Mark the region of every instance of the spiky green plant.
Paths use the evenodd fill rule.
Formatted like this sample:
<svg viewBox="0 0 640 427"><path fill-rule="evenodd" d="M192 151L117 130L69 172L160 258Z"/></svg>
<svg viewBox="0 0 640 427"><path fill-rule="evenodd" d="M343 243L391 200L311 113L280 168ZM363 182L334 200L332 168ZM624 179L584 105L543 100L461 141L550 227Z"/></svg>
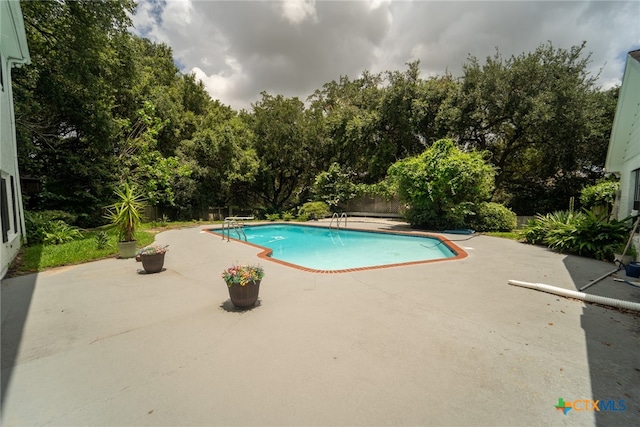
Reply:
<svg viewBox="0 0 640 427"><path fill-rule="evenodd" d="M99 250L105 249L108 245L109 237L108 233L105 231L100 231L96 233L94 238L96 243L96 249Z"/></svg>
<svg viewBox="0 0 640 427"><path fill-rule="evenodd" d="M134 237L136 229L141 225L145 204L145 200L142 195L137 193L135 188L127 182L122 187L115 190L115 194L119 200L108 207L106 218L111 222L111 226L118 231L120 241L124 242L136 240Z"/></svg>

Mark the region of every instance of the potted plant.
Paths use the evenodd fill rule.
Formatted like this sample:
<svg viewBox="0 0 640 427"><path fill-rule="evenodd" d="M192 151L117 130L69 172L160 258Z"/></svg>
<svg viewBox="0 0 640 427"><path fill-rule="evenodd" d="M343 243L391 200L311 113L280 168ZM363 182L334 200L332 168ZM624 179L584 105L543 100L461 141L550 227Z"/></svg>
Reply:
<svg viewBox="0 0 640 427"><path fill-rule="evenodd" d="M164 263L164 258L167 251L168 245L150 245L145 247L138 250L136 258L140 260L146 273L156 273L162 271Z"/></svg>
<svg viewBox="0 0 640 427"><path fill-rule="evenodd" d="M227 284L231 301L235 307L242 308L246 308L254 306L257 300L261 281L264 276L264 271L261 265L233 265L222 272L222 277Z"/></svg>
<svg viewBox="0 0 640 427"><path fill-rule="evenodd" d="M136 192L133 186L126 182L123 187L115 190L118 201L108 207L106 218L110 220L111 224L111 228L115 228L118 232L118 244L120 252L120 258L132 258L136 256L137 241L135 239L135 229L141 225L145 202L142 196Z"/></svg>

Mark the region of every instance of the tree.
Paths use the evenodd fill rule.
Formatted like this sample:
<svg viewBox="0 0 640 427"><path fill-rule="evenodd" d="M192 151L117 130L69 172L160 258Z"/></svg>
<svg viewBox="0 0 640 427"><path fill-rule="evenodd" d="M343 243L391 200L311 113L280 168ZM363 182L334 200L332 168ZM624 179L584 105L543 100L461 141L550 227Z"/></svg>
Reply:
<svg viewBox="0 0 640 427"><path fill-rule="evenodd" d="M305 199L310 190L314 178L319 169L315 166L314 149L310 135L311 125L309 121L311 116L305 112L304 104L297 98L286 98L280 95L273 96L263 92L261 100L254 104L252 114L246 117L255 136L255 148L260 164L252 190L254 195L269 211L276 212L295 206Z"/></svg>
<svg viewBox="0 0 640 427"><path fill-rule="evenodd" d="M324 85L322 90L317 90L309 99L311 103L311 108L322 122L324 134L327 139L322 154L325 161L321 170L327 170L332 163L337 163L356 172L357 180L371 183L376 182L383 178L389 165L387 161L387 156L379 154L377 148L380 141L379 129L380 115L379 109L382 96L380 86L383 80L381 74L372 74L366 71L359 79L351 80L346 76L341 76L339 82L332 81ZM375 159L383 158L382 164Z"/></svg>
<svg viewBox="0 0 640 427"><path fill-rule="evenodd" d="M129 91L127 75L133 67L130 57L121 53L128 40L129 15L135 8L132 0L105 1L53 1L23 2L22 7L32 62L31 66L18 69L13 74L20 166L22 176L41 176L44 189L39 200L30 201L38 207L71 211L79 214L79 221L83 226L101 220L101 213L98 208L110 199L112 193L110 184L114 174L113 143L119 130L118 121L114 119L115 108Z"/></svg>
<svg viewBox="0 0 640 427"><path fill-rule="evenodd" d="M167 122L161 121L155 114L155 107L150 101L146 101L143 108L138 111L138 117L132 126L125 126L128 135L120 141L118 148L118 155L117 162L119 170L123 172L120 176L120 181L130 181L136 184L145 199L152 207L157 205L172 206L176 203L172 184L173 180L191 175L191 170L187 164L179 162L178 158L174 156L163 156L157 149L157 136Z"/></svg>
<svg viewBox="0 0 640 427"><path fill-rule="evenodd" d="M351 80L343 75L338 82L333 81L324 85L322 90L318 90L310 97L311 109L320 111L327 139L326 157L329 162L324 168L335 162L356 172L354 179L359 182L371 184L384 179L389 166L400 159L418 154L435 141L447 136L450 132L447 120L442 119L442 111L452 108L450 99L457 89L457 83L449 76L424 80L420 78L419 61L407 63L408 68L405 72L396 71L374 74L365 71L359 79Z"/></svg>
<svg viewBox="0 0 640 427"><path fill-rule="evenodd" d="M180 142L191 138L212 104L221 106L211 100L202 83L192 75L181 75L175 65L171 47L129 34L129 14L133 12L135 4L130 0L106 1L58 1L24 2L23 9L33 65L15 71L16 111L18 117L19 161L22 175L40 177L44 190L28 202L31 209L61 209L78 214L80 225L98 225L102 219L102 208L111 202L114 185L128 173L136 181L151 203L171 207L176 201L175 189L181 190L179 184L187 181L189 168L175 156ZM225 113L229 116L234 114L228 106Z"/></svg>
<svg viewBox="0 0 640 427"><path fill-rule="evenodd" d="M495 199L508 202L519 214L532 214L536 211L557 208L568 202L570 196L576 195L585 183L592 182L602 174L607 137L604 129L610 125L613 116L609 106L602 107L602 101L608 96L600 94L595 86L595 78L588 73L589 55L583 56L585 44L566 49L556 49L549 43L540 46L533 52L504 60L498 52L483 65L473 56L464 67L464 75L460 89L453 101L455 109L446 113L458 135L461 146L490 152L490 161L497 169Z"/></svg>
<svg viewBox="0 0 640 427"><path fill-rule="evenodd" d="M417 126L417 119L414 108L422 81L419 77L419 61L415 61L408 64L408 70L404 72L395 71L386 73L388 84L382 92L382 98L379 113L379 130L380 140L377 146L375 157L379 165L384 174L392 163L401 159L418 154L427 147L419 134Z"/></svg>
<svg viewBox="0 0 640 427"><path fill-rule="evenodd" d="M225 206L229 204L239 204L243 206L247 204L246 193L254 180L259 164L254 146L254 135L245 122L237 115L229 117L226 109L211 105L208 114L202 118L197 130L191 139L182 141L178 150L179 158L194 172L187 178L175 181L175 185L181 191L176 197L177 206L187 216L194 211L217 206Z"/></svg>
<svg viewBox="0 0 640 427"><path fill-rule="evenodd" d="M390 177L396 181L401 199L408 203L407 219L412 225L430 228L454 228L466 225L468 216L475 213L476 205L490 198L494 183L494 169L485 162L482 154L477 152L462 152L451 139L437 140L433 145L418 156L407 158L392 165L389 170Z"/></svg>

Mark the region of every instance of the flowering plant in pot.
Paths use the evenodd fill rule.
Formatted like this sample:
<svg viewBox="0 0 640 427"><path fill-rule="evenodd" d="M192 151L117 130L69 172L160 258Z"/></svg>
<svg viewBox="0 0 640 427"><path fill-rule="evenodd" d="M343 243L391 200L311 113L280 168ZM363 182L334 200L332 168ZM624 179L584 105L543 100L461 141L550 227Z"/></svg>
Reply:
<svg viewBox="0 0 640 427"><path fill-rule="evenodd" d="M162 271L164 260L168 245L149 245L138 250L136 258L140 261L142 261L143 267L146 273L156 273Z"/></svg>
<svg viewBox="0 0 640 427"><path fill-rule="evenodd" d="M149 245L145 247L138 249L137 254L138 255L149 255L164 254L169 250L167 249L169 245L157 245L153 244L155 245Z"/></svg>
<svg viewBox="0 0 640 427"><path fill-rule="evenodd" d="M246 308L255 305L258 297L260 283L264 275L264 270L262 266L258 265L235 265L235 264L223 271L222 276L226 283L229 290L230 298L234 306L241 308Z"/></svg>

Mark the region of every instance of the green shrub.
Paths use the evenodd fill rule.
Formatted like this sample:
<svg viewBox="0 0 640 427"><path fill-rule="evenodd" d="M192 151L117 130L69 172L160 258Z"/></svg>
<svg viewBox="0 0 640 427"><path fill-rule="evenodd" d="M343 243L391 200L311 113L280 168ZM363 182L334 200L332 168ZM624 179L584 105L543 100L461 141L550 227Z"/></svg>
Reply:
<svg viewBox="0 0 640 427"><path fill-rule="evenodd" d="M300 222L304 222L309 221L309 216L305 214L301 215L298 215L296 219L296 220Z"/></svg>
<svg viewBox="0 0 640 427"><path fill-rule="evenodd" d="M475 216L471 223L472 227L478 231L511 231L515 229L517 225L517 217L515 213L508 208L501 204L492 202L483 202L478 205Z"/></svg>
<svg viewBox="0 0 640 427"><path fill-rule="evenodd" d="M431 228L456 228L464 225L470 215L474 213L474 206L479 203L488 200L494 187L494 169L486 163L481 152L465 152L456 147L453 141L446 139L437 141L419 156L407 158L392 165L389 169L389 176L395 180L401 200L407 203L406 219L413 225Z"/></svg>
<svg viewBox="0 0 640 427"><path fill-rule="evenodd" d="M364 183L355 185L355 190L356 196L366 196L374 198L381 198L389 200L396 196L398 193L397 181L388 177L381 181L373 184L364 184Z"/></svg>
<svg viewBox="0 0 640 427"><path fill-rule="evenodd" d="M328 170L317 175L313 185L313 191L316 197L321 199L334 209L336 209L351 199L356 195L356 185L352 183L356 174L347 168L344 168L339 164L335 162L330 165Z"/></svg>
<svg viewBox="0 0 640 427"><path fill-rule="evenodd" d="M61 220L57 220L49 222L44 238L43 243L48 244L60 244L83 238L83 236L79 229L69 225Z"/></svg>
<svg viewBox="0 0 640 427"><path fill-rule="evenodd" d="M584 208L592 208L598 206L606 206L610 209L613 205L615 200L616 194L619 188L619 182L609 181L605 181L589 186L582 189L580 197L580 202Z"/></svg>
<svg viewBox="0 0 640 427"><path fill-rule="evenodd" d="M292 213L288 212L286 212L282 214L282 220L286 221L290 221L294 219L295 217Z"/></svg>
<svg viewBox="0 0 640 427"><path fill-rule="evenodd" d="M28 245L33 245L45 242L48 233L52 235L48 240L55 240L55 234L60 233L64 234L64 227L57 223L62 222L69 228L69 223L73 224L77 218L75 215L59 210L48 210L35 212L25 211L25 217L26 237Z"/></svg>
<svg viewBox="0 0 640 427"><path fill-rule="evenodd" d="M46 210L38 213L46 220L52 221L59 220L63 221L66 223L71 225L75 225L77 220L77 215L67 212L60 210Z"/></svg>
<svg viewBox="0 0 640 427"><path fill-rule="evenodd" d="M266 216L267 220L272 221L276 221L280 220L280 214L276 213L272 213L274 214L267 214Z"/></svg>
<svg viewBox="0 0 640 427"><path fill-rule="evenodd" d="M322 218L326 217L330 215L330 209L326 202L319 201L314 202L308 202L303 205L299 210L299 216L305 216L305 215L309 218Z"/></svg>
<svg viewBox="0 0 640 427"><path fill-rule="evenodd" d="M628 221L608 220L606 214L601 215L585 210L577 213L565 211L557 212L543 216L539 215L527 225L523 231L523 236L528 243L543 243L553 250L563 253L575 254L602 260L609 260L613 259L613 254L626 239L631 227Z"/></svg>
<svg viewBox="0 0 640 427"><path fill-rule="evenodd" d="M534 244L544 244L545 239L551 229L564 228L574 221L575 214L570 211L558 211L553 213L549 213L545 215L538 214L535 218L529 221L522 231L522 235L527 243Z"/></svg>

